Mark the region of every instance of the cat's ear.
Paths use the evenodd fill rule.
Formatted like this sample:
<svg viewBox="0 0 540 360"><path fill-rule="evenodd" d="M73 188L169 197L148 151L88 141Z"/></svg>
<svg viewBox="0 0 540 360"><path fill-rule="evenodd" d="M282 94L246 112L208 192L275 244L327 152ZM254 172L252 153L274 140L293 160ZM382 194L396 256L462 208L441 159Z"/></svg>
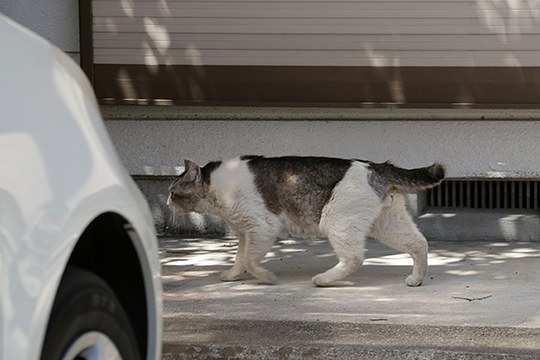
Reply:
<svg viewBox="0 0 540 360"><path fill-rule="evenodd" d="M201 172L201 168L196 164L190 160L186 159L184 161L186 172L184 176L184 179L191 182L200 182L202 178Z"/></svg>

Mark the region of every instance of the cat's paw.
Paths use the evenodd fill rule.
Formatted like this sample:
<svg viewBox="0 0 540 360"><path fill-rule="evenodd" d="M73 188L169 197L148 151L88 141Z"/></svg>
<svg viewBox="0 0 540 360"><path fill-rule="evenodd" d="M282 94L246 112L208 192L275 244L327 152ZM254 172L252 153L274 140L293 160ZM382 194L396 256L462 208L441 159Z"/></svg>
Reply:
<svg viewBox="0 0 540 360"><path fill-rule="evenodd" d="M270 271L258 265L254 264L248 263L247 270L251 275L257 279L259 284L269 285L273 284L277 281L277 277Z"/></svg>
<svg viewBox="0 0 540 360"><path fill-rule="evenodd" d="M220 277L222 281L232 281L239 280L244 273L245 272L239 272L234 269L231 269L221 272Z"/></svg>
<svg viewBox="0 0 540 360"><path fill-rule="evenodd" d="M412 275L409 275L406 279L406 281L405 281L407 285L412 287L416 287L421 285L423 279L419 279L416 277Z"/></svg>
<svg viewBox="0 0 540 360"><path fill-rule="evenodd" d="M257 278L259 284L268 285L272 285L276 283L277 281L277 276L276 276L272 273L269 271L263 274L258 274Z"/></svg>
<svg viewBox="0 0 540 360"><path fill-rule="evenodd" d="M323 273L317 275L312 278L312 283L317 286L321 286L321 287L330 285L332 282L333 281L329 281L327 276Z"/></svg>

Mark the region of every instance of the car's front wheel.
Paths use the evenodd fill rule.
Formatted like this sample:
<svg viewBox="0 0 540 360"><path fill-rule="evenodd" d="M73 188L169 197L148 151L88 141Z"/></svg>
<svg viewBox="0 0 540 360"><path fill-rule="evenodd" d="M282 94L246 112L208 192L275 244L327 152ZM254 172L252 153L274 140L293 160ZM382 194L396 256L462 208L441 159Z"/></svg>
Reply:
<svg viewBox="0 0 540 360"><path fill-rule="evenodd" d="M73 267L68 267L62 279L52 310L42 351L41 360L104 359L141 359L134 334L130 323L121 305L113 291L101 278L88 271Z"/></svg>

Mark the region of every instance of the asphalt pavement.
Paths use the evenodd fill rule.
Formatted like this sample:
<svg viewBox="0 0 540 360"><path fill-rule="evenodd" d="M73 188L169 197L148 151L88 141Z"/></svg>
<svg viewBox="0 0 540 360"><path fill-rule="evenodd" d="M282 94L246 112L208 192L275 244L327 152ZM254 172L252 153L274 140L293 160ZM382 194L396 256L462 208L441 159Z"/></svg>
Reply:
<svg viewBox="0 0 540 360"><path fill-rule="evenodd" d="M366 245L366 261L359 271L332 287L320 288L311 284L311 277L332 267L338 261L326 240L280 240L265 259L265 265L279 277L276 285L261 285L247 274L241 281L221 282L219 273L233 265L237 242L234 238L220 239L160 239L164 301L164 328L163 359L479 359L540 359L540 242L495 243L491 242L430 242L429 273L424 285L416 288L406 287L404 279L412 271L412 261L408 255L397 252L374 240L369 240Z"/></svg>

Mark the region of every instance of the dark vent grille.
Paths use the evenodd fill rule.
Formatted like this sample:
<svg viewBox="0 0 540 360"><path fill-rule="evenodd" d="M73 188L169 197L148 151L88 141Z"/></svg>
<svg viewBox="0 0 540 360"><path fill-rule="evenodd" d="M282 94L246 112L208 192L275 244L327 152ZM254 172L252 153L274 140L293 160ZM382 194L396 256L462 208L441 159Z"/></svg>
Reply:
<svg viewBox="0 0 540 360"><path fill-rule="evenodd" d="M540 199L539 195L540 185L540 181L506 180L447 180L442 182L440 186L427 190L427 207L447 208L446 207L458 208L491 209L522 209L535 210L540 207Z"/></svg>

